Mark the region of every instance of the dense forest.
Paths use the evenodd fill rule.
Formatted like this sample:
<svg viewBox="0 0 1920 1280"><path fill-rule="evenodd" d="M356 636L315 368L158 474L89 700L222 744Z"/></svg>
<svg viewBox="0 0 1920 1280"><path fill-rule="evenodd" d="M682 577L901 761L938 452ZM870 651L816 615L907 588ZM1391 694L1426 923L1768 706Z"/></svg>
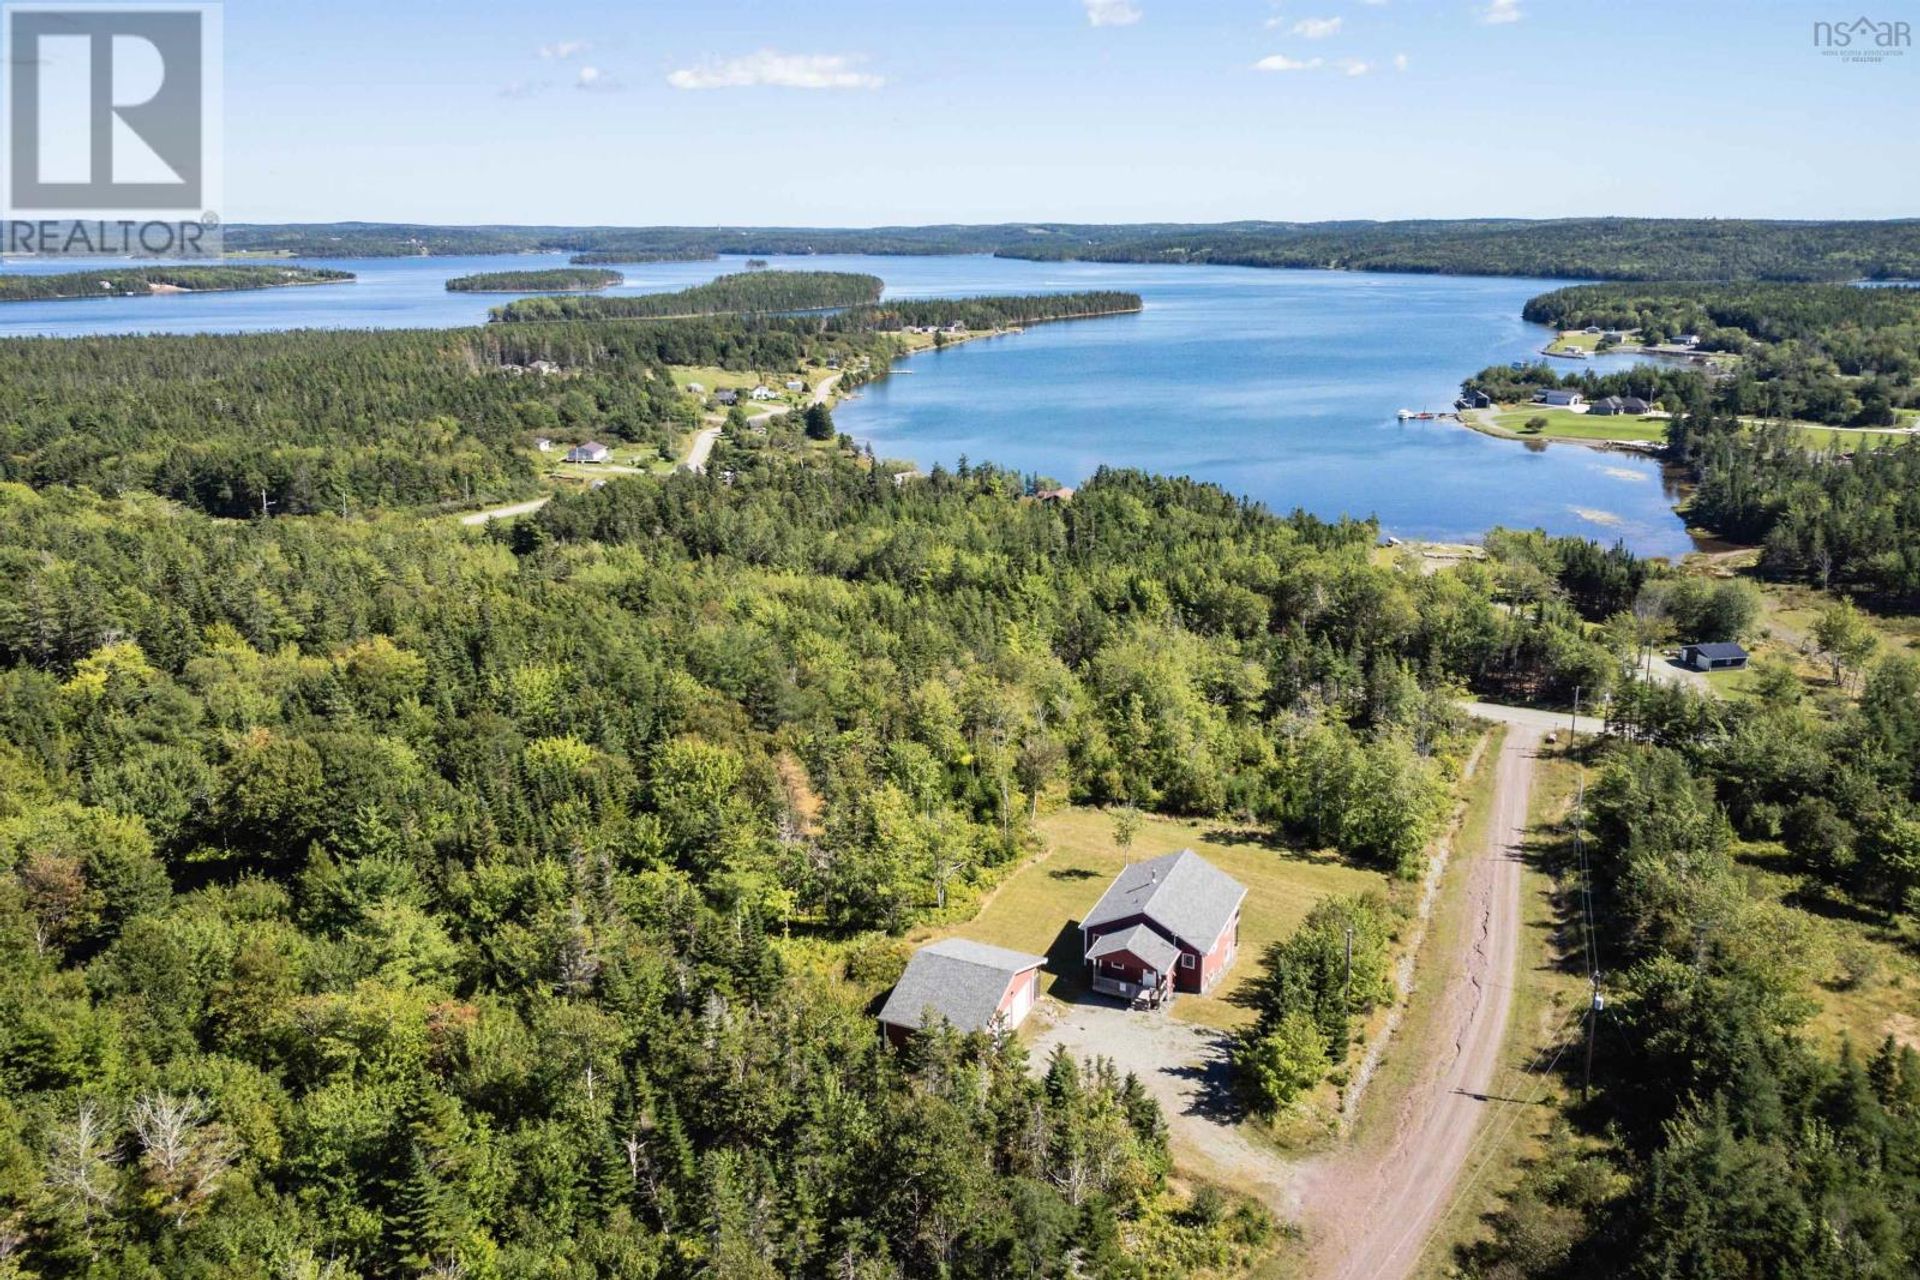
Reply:
<svg viewBox="0 0 1920 1280"><path fill-rule="evenodd" d="M36 473L0 498L0 1257L20 1276L1172 1276L1239 1258L1271 1229L1262 1213L1211 1192L1170 1192L1164 1120L1138 1083L1063 1057L1030 1074L1016 1044L933 1036L896 1055L875 1036L867 1005L900 970L896 933L915 921L963 916L1027 849L1040 803L1123 801L1173 812L1252 816L1400 872L1433 824L1458 735L1453 689L1594 687L1617 662L1579 614L1631 599L1646 567L1580 542L1512 535L1489 563L1426 576L1374 563L1374 525L1277 516L1206 485L1107 471L1063 504L1030 500L1028 478L966 465L907 485L777 419L722 443L706 475L617 479L500 530L392 515L216 520L125 484L95 490ZM441 359L482 366L531 355L491 330L451 335L286 335L16 351L80 424L127 413L90 365L151 383L165 420L229 404L242 382L286 420L316 412L350 466L349 428L402 385L437 404ZM640 399L655 380L641 335L722 325L624 325L623 368L598 370L614 332L543 326L526 341ZM481 389L459 422L480 448L521 426L518 403ZM320 351L344 362L329 400L298 401L276 383ZM571 379L497 376L539 405ZM1327 778L1352 767L1368 783L1330 791ZM186 367L212 368L212 390L192 392Z"/></svg>
<svg viewBox="0 0 1920 1280"><path fill-rule="evenodd" d="M1887 604L1905 609L1920 605L1920 442L1909 439L1847 455L1808 449L1781 426L1751 429L1725 419L1687 417L1669 426L1670 449L1698 478L1688 508L1689 518L1730 538L1763 546L1763 570L1823 587L1840 586L1882 597Z"/></svg>
<svg viewBox="0 0 1920 1280"><path fill-rule="evenodd" d="M351 272L324 268L251 265L120 268L48 274L0 274L0 302L134 296L175 291L231 291L351 281L355 278Z"/></svg>
<svg viewBox="0 0 1920 1280"><path fill-rule="evenodd" d="M481 273L449 278L444 287L450 292L516 292L571 291L602 289L621 284L624 278L620 273L608 270L586 269L577 267Z"/></svg>
<svg viewBox="0 0 1920 1280"><path fill-rule="evenodd" d="M435 227L358 223L277 226L235 224L224 229L228 247L326 256L499 253L553 251L595 255L589 262L708 258L718 254L989 254L1030 259L1227 264L1253 266L1633 280L1783 280L1920 279L1920 221L1830 222L1691 219L1577 218L1540 221L1510 219L1113 225L1046 223L869 228L781 228Z"/></svg>
<svg viewBox="0 0 1920 1280"><path fill-rule="evenodd" d="M678 391L664 369L669 364L716 366L737 370L788 369L836 358L884 369L895 347L883 334L824 332L817 317L380 332L299 331L235 336L168 336L9 340L0 352L0 477L40 486L78 482L109 493L146 489L215 515L296 514L461 504L526 495L536 480L527 449L535 435L624 441L670 449L698 423L698 404Z"/></svg>
<svg viewBox="0 0 1920 1280"><path fill-rule="evenodd" d="M492 309L493 320L504 322L646 318L812 311L856 306L877 301L885 285L879 277L860 273L756 270L722 275L709 282L668 293L589 297L541 297L524 299Z"/></svg>
<svg viewBox="0 0 1920 1280"><path fill-rule="evenodd" d="M1083 292L1018 296L986 296L952 299L900 299L873 306L849 308L827 320L828 329L854 331L868 329L889 330L932 327L942 329L956 326L971 330L992 330L1057 320L1140 312L1144 302L1138 294L1118 291L1087 291Z"/></svg>
<svg viewBox="0 0 1920 1280"><path fill-rule="evenodd" d="M1641 701L1627 741L1599 751L1584 859L1569 839L1552 854L1567 891L1568 936L1599 940L1570 960L1603 969L1608 1002L1601 1016L1594 1100L1581 1107L1494 1221L1498 1235L1463 1258L1467 1275L1491 1277L1906 1277L1920 1267L1920 1053L1892 1039L1827 1050L1806 1032L1820 985L1846 992L1875 982L1870 950L1831 952L1805 912L1907 938L1920 897L1914 838L1920 805L1920 665L1903 654L1873 664L1849 605L1828 607L1817 629L1824 643L1844 648L1849 665L1834 670L1859 696L1814 702L1790 669L1766 667L1752 697L1728 702L1667 689ZM1757 889L1756 864L1784 871L1798 884L1788 905ZM1582 890L1590 890L1592 930L1579 923Z"/></svg>

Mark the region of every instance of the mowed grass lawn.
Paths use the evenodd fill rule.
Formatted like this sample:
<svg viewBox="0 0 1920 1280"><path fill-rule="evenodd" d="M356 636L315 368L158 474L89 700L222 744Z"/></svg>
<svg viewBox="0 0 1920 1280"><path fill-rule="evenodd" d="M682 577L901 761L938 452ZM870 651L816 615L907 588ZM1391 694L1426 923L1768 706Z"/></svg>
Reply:
<svg viewBox="0 0 1920 1280"><path fill-rule="evenodd" d="M1050 957L1041 990L1070 996L1085 987L1077 924L1125 864L1189 847L1246 886L1238 956L1226 978L1207 996L1182 995L1172 1005L1174 1018L1211 1026L1233 1026L1248 1020L1249 1012L1230 1003L1232 992L1254 972L1265 946L1290 934L1320 897L1385 888L1389 882L1384 874L1351 866L1334 855L1301 853L1266 843L1260 833L1230 831L1224 823L1190 821L1143 815L1128 858L1113 844L1113 815L1097 808L1072 808L1043 817L1037 825L1048 850L1006 879L974 920L940 932Z"/></svg>
<svg viewBox="0 0 1920 1280"><path fill-rule="evenodd" d="M1544 406L1501 407L1494 415L1495 424L1505 430L1531 438L1652 441L1664 441L1667 423L1665 418L1643 418L1626 415L1597 416ZM1526 431L1526 423L1536 417L1546 418L1548 424L1537 434Z"/></svg>

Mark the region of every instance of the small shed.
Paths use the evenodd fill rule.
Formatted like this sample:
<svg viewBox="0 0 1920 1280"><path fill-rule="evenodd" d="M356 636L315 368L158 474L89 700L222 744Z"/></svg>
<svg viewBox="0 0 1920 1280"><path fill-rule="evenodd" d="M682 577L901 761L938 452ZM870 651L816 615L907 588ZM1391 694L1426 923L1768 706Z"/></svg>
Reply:
<svg viewBox="0 0 1920 1280"><path fill-rule="evenodd" d="M961 1032L989 1032L1017 1027L1030 1011L1037 997L1037 974L1046 957L952 937L917 950L878 1015L882 1031L897 1046L930 1021L945 1021Z"/></svg>
<svg viewBox="0 0 1920 1280"><path fill-rule="evenodd" d="M1682 650L1681 658L1684 665L1700 671L1736 669L1745 667L1749 660L1749 654L1740 644L1732 642L1706 642L1686 645Z"/></svg>

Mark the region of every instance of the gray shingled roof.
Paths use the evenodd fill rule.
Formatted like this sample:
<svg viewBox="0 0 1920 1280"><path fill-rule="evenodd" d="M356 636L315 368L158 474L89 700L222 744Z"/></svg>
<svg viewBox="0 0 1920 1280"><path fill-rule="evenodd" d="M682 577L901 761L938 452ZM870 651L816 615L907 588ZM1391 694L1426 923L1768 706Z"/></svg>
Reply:
<svg viewBox="0 0 1920 1280"><path fill-rule="evenodd" d="M1243 886L1189 849L1127 866L1081 923L1084 930L1141 914L1198 952L1208 952L1232 919L1247 891Z"/></svg>
<svg viewBox="0 0 1920 1280"><path fill-rule="evenodd" d="M983 1031L989 1027L1010 982L1020 973L1044 965L1045 957L953 937L917 950L881 1011L880 1020L891 1025L918 1029L928 1010L963 1032Z"/></svg>
<svg viewBox="0 0 1920 1280"><path fill-rule="evenodd" d="M1747 652L1741 644L1730 642L1702 642L1686 645L1687 649L1697 651L1702 656L1710 660L1718 660L1744 658L1748 656Z"/></svg>
<svg viewBox="0 0 1920 1280"><path fill-rule="evenodd" d="M1101 937L1094 942L1087 952L1089 958L1094 959L1125 950L1162 973L1171 972L1178 959L1179 949L1144 922Z"/></svg>

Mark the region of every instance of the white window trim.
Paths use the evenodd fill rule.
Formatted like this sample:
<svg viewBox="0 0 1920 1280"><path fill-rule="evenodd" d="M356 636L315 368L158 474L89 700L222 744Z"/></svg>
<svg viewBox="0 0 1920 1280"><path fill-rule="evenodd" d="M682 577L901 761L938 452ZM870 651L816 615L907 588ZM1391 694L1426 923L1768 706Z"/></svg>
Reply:
<svg viewBox="0 0 1920 1280"><path fill-rule="evenodd" d="M1196 958L1191 952L1182 952L1180 959L1180 966L1184 969L1192 969L1196 967Z"/></svg>

